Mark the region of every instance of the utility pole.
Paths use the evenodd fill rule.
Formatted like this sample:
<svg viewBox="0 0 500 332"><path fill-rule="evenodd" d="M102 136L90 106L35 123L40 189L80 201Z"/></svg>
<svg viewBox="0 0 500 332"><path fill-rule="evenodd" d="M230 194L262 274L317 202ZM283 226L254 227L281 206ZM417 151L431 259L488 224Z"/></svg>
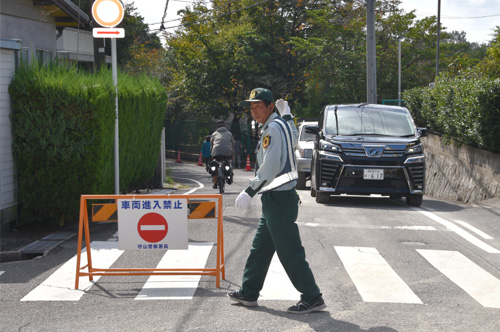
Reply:
<svg viewBox="0 0 500 332"><path fill-rule="evenodd" d="M437 25L437 36L436 55L436 78L438 77L439 73L439 62L440 54L439 56L440 50L440 18L441 4L441 0L438 0L438 6Z"/></svg>
<svg viewBox="0 0 500 332"><path fill-rule="evenodd" d="M401 106L401 40L399 37L398 42L398 106Z"/></svg>
<svg viewBox="0 0 500 332"><path fill-rule="evenodd" d="M377 103L377 92L376 69L376 52L375 29L375 0L366 0L367 14L367 102L373 104Z"/></svg>
<svg viewBox="0 0 500 332"><path fill-rule="evenodd" d="M375 29L375 0L354 0L357 2L365 6L366 6L367 35L366 39L367 51L367 102L373 104L377 103L377 92L376 69L376 52Z"/></svg>

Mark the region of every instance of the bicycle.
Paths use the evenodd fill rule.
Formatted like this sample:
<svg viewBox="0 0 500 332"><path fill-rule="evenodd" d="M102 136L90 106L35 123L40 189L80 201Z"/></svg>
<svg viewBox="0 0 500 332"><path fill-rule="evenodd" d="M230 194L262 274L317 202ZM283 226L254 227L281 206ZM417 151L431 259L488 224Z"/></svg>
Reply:
<svg viewBox="0 0 500 332"><path fill-rule="evenodd" d="M228 160L219 161L213 160L210 164L210 173L212 177L216 175L218 176L217 182L217 186L219 190L220 194L223 194L225 190L225 185L226 181L230 186L233 181L233 174L231 166Z"/></svg>

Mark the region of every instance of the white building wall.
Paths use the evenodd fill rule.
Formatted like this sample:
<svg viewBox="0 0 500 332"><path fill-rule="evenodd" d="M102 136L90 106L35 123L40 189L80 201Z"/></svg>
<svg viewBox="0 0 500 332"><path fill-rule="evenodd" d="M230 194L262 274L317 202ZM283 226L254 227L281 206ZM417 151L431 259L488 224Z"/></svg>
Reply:
<svg viewBox="0 0 500 332"><path fill-rule="evenodd" d="M14 167L14 162L12 154L12 147L13 139L11 129L10 115L11 111L11 102L8 88L11 82L15 66L15 50L0 48L0 211L16 205L15 192Z"/></svg>

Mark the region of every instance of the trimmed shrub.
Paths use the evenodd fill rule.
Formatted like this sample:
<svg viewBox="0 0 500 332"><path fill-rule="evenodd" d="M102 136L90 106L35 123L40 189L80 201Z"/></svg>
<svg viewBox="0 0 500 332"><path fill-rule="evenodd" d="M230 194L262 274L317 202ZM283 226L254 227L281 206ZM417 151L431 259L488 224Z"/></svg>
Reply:
<svg viewBox="0 0 500 332"><path fill-rule="evenodd" d="M500 79L455 79L439 78L434 88L418 88L405 91L404 96L407 106L414 116L419 126L427 126L430 130L442 135L445 141L452 141L473 146L500 154Z"/></svg>
<svg viewBox="0 0 500 332"><path fill-rule="evenodd" d="M35 66L20 66L16 71L9 89L13 111L11 118L14 139L13 150L18 188L19 223L35 221L52 224L61 223L66 219L78 220L79 198L81 194L105 194L114 193L114 159L115 91L110 72L105 70L96 75L57 65L47 67ZM160 137L166 102L166 93L157 81L144 77L129 77L120 73L118 80L119 101L120 133L120 188L130 188L149 179L154 172L160 147Z"/></svg>

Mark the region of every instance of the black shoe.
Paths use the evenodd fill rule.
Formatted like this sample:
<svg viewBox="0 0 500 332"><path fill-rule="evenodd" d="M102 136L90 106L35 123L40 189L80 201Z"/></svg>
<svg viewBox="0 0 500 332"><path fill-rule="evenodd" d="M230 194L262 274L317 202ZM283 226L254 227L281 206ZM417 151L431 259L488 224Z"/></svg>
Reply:
<svg viewBox="0 0 500 332"><path fill-rule="evenodd" d="M217 185L216 183L213 185L213 189L217 189Z"/></svg>
<svg viewBox="0 0 500 332"><path fill-rule="evenodd" d="M323 300L321 296L320 298L316 300L313 304L309 304L303 301L299 301L296 305L292 306L287 309L287 312L295 314L306 314L311 312L320 311L325 308L326 308L326 305Z"/></svg>
<svg viewBox="0 0 500 332"><path fill-rule="evenodd" d="M258 304L257 300L253 301L249 301L244 299L239 293L239 291L232 291L228 293L227 294L227 295L231 300L242 304L245 306L251 307L255 307L259 305Z"/></svg>

